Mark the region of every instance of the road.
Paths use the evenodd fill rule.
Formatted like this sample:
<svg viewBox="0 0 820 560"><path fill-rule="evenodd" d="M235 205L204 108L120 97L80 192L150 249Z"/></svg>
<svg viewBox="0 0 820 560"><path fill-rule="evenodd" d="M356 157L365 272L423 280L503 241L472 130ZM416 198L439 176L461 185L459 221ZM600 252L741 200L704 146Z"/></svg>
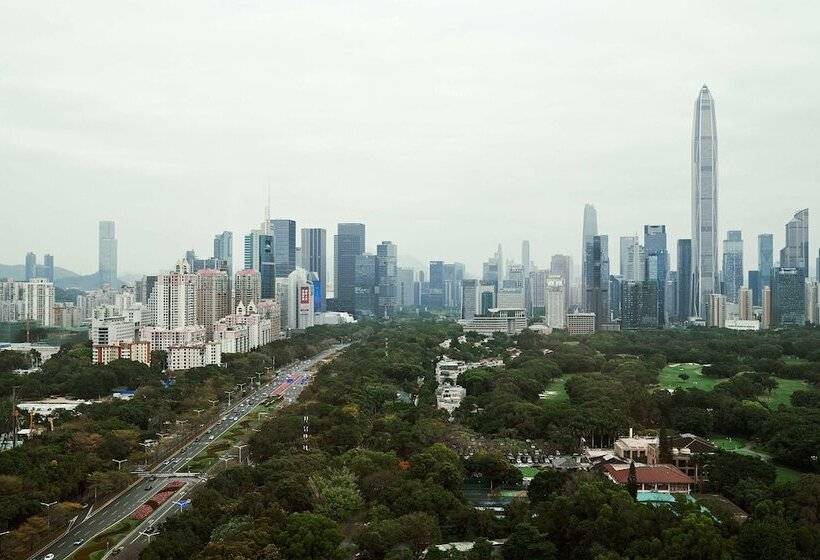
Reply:
<svg viewBox="0 0 820 560"><path fill-rule="evenodd" d="M217 420L185 444L167 459L146 473L141 473L140 481L99 509L83 513L64 535L30 558L41 559L47 554L54 554L54 560L65 559L78 548L73 543L81 539L85 542L128 515L155 494L169 481L176 478L187 483L174 497L174 501L189 491L196 484L204 480L195 473L187 473L184 467L210 444L240 422L262 402L274 396L282 396L284 402L293 402L309 380L309 372L316 364L343 349L348 345L337 345L308 359L284 367L276 371L273 379L244 395L241 399L232 401L230 407L222 410ZM177 509L172 507L162 507L145 521L156 524L158 519ZM126 540L130 544L133 540L130 534ZM144 530L148 525L143 523L140 530Z"/></svg>

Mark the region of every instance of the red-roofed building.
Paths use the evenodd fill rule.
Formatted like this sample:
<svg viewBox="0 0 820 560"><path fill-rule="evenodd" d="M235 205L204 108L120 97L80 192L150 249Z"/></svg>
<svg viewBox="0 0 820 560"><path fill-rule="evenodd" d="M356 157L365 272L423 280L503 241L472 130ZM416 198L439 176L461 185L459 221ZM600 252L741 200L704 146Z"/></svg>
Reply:
<svg viewBox="0 0 820 560"><path fill-rule="evenodd" d="M638 491L650 491L676 493L690 493L694 480L676 467L668 464L650 465L640 465L635 465L638 487ZM626 486L629 473L629 464L602 464L602 471L607 478L619 485Z"/></svg>

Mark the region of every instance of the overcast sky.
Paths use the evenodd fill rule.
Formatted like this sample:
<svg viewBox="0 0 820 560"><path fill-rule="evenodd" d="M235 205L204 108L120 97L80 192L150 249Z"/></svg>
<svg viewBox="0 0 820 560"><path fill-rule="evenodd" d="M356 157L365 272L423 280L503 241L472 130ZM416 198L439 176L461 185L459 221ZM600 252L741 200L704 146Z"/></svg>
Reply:
<svg viewBox="0 0 820 560"><path fill-rule="evenodd" d="M209 257L214 232L234 230L236 265L241 266L241 236L260 222L270 181L273 217L296 218L298 227L327 227L329 244L338 221L366 222L368 250L385 238L419 260L460 260L475 274L500 241L507 255L520 259L520 240L531 239L533 261L545 268L552 253L569 252L578 260L584 202L597 206L600 233L609 233L614 273L617 269L617 236L640 233L644 223L666 223L672 251L677 238L690 236L690 163L692 111L699 88L707 82L715 98L719 141L719 230L741 229L746 240L746 268L756 268L756 234L773 231L776 251L783 245L783 225L799 208L810 207L812 256L820 245L820 41L817 2L447 2L319 2L72 2L1 2L0 7L0 263L22 264L25 252L54 253L56 264L86 274L97 269L97 220L114 219L118 226L120 273L146 273L169 267L190 247Z"/></svg>

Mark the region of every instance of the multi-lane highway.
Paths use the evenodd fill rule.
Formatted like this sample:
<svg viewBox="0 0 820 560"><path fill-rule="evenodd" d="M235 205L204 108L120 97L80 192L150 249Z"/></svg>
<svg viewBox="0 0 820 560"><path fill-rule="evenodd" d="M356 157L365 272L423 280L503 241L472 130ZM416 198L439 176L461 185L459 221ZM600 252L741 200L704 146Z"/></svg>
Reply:
<svg viewBox="0 0 820 560"><path fill-rule="evenodd" d="M311 371L316 364L345 348L348 345L337 345L313 357L279 369L271 380L252 390L223 409L215 422L205 427L201 433L184 444L172 455L149 471L142 474L139 481L117 496L106 505L88 513L84 512L65 534L34 555L31 559L41 559L53 553L54 560L68 558L80 545L74 543L87 541L99 533L127 516L156 493L170 480L179 479L187 484L170 500L150 516L140 527L141 532L176 510L172 503L191 491L192 487L203 480L202 473L188 473L186 466L190 461L254 410L259 404L279 395L286 402L293 402L309 380ZM140 536L138 532L127 537L124 544L130 544ZM117 543L109 543L112 548ZM235 449L231 453L236 456Z"/></svg>

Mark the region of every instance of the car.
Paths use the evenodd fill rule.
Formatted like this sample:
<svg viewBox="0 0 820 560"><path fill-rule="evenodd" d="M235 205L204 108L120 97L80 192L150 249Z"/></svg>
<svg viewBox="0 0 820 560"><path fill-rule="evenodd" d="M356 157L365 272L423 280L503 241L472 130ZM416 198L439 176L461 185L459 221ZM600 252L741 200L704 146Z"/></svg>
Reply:
<svg viewBox="0 0 820 560"><path fill-rule="evenodd" d="M212 441L213 439L214 441L215 437L214 435L210 435L208 439Z"/></svg>
<svg viewBox="0 0 820 560"><path fill-rule="evenodd" d="M148 484L150 485L145 486L144 489L146 491L148 491L152 489L152 485Z"/></svg>
<svg viewBox="0 0 820 560"><path fill-rule="evenodd" d="M83 544L84 543L84 539L80 538L73 542L74 547L75 546L79 546Z"/></svg>
<svg viewBox="0 0 820 560"><path fill-rule="evenodd" d="M53 560L55 557L56 556L52 553L47 553L43 558L43 560Z"/></svg>

